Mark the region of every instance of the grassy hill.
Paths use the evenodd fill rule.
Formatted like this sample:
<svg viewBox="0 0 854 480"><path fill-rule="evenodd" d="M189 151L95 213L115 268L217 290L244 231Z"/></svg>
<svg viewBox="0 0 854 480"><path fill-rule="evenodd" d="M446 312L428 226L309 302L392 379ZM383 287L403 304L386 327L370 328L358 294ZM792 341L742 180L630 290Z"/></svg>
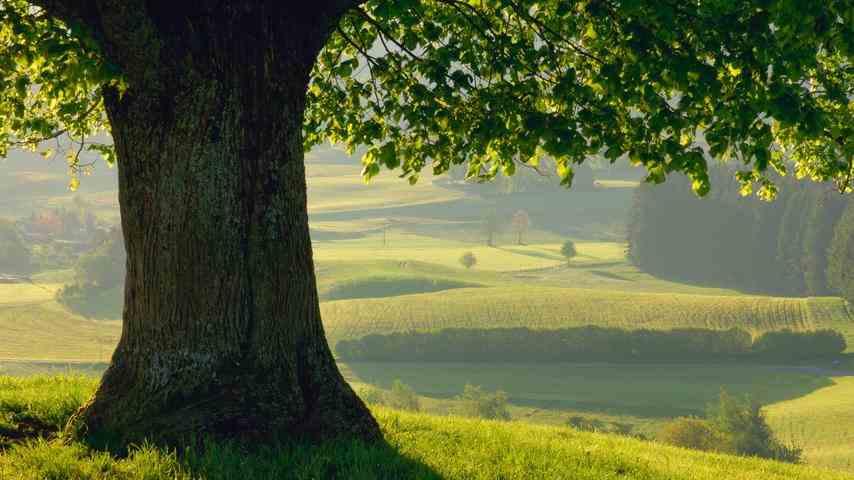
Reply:
<svg viewBox="0 0 854 480"><path fill-rule="evenodd" d="M63 425L67 417L94 389L94 380L83 377L39 377L23 380L0 376L0 442L5 436L8 449L0 450L0 478L7 480L28 480L59 478L175 480L248 478L259 479L306 479L329 478L354 479L552 479L717 480L847 480L853 477L844 473L803 466L790 465L769 461L695 452L617 436L580 432L566 427L551 427L406 413L382 408L373 408L382 428L385 443L376 445L342 442L314 446L291 444L274 449L250 453L232 446L209 444L206 452L191 452L181 456L146 445L135 448L126 458L115 457L106 452L91 450L79 443L63 443L58 440L40 440L9 445L8 437L23 422L42 424L46 431Z"/></svg>

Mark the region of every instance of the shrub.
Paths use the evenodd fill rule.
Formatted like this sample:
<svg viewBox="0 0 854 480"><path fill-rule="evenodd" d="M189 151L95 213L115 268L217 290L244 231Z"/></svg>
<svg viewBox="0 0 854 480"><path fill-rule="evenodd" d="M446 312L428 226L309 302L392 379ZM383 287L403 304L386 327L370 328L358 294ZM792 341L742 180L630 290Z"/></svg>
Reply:
<svg viewBox="0 0 854 480"><path fill-rule="evenodd" d="M448 329L432 332L409 332L365 336L360 339L339 341L335 348L342 359L352 361L419 361L498 362L502 361L533 362L594 361L627 362L643 361L652 362L692 362L742 360L780 362L822 358L837 355L845 350L846 345L843 337L835 331L800 332L782 331L763 334L754 342L746 331L737 329L723 330L694 329L654 330L627 330L594 326L587 326L552 330L532 330L524 328L466 329Z"/></svg>
<svg viewBox="0 0 854 480"><path fill-rule="evenodd" d="M785 445L775 438L758 403L747 397L741 402L722 390L716 403L712 404L708 408L707 417L710 423L727 438L728 449L737 454L747 456L755 456L793 463L799 463L802 451L798 447Z"/></svg>
<svg viewBox="0 0 854 480"><path fill-rule="evenodd" d="M500 390L493 393L486 392L479 386L467 384L464 387L463 394L457 398L461 403L461 409L463 414L467 416L476 417L487 419L510 420L511 416L508 409L507 397L506 393Z"/></svg>
<svg viewBox="0 0 854 480"><path fill-rule="evenodd" d="M788 329L778 331L765 332L755 340L752 348L755 355L768 360L792 361L809 359L824 358L841 354L846 350L847 346L845 339L840 333L832 330L821 330L809 332L794 332Z"/></svg>
<svg viewBox="0 0 854 480"><path fill-rule="evenodd" d="M459 263L467 269L469 269L475 266L477 262L477 258L475 256L472 252L465 252L459 259Z"/></svg>
<svg viewBox="0 0 854 480"><path fill-rule="evenodd" d="M716 452L735 453L728 450L729 446L726 436L707 420L695 418L676 418L667 423L658 434L657 439L663 443L696 450Z"/></svg>

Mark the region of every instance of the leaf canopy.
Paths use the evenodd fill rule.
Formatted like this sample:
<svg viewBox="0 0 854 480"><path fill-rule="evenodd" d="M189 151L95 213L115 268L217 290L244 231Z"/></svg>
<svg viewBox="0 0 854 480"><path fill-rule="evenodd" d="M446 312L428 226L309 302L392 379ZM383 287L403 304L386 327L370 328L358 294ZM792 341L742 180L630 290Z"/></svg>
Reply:
<svg viewBox="0 0 854 480"><path fill-rule="evenodd" d="M425 167L442 174L455 164L466 164L469 177L491 178L500 173L511 176L519 163L538 165L541 157L553 158L562 184L571 185L574 167L594 154L614 161L624 158L647 169L647 181L662 182L670 172L686 172L699 194L709 191L708 156L743 163L738 177L746 194L758 187L761 196L772 197L776 188L764 173L769 168L820 181L834 180L841 191L851 191L854 126L854 64L854 0L744 0L699 0L692 2L669 0L374 0L356 4L340 21L316 63L309 92L303 136L308 147L327 141L343 144L350 150L367 147L363 160L366 179L384 168L397 169L414 184ZM79 153L84 147L114 158L110 146L86 141L101 131L110 131L100 98L103 87L123 89L121 73L108 63L84 25L62 23L25 0L1 0L0 15L0 157L13 145L45 149L43 139L67 135L80 146L68 156L72 169L79 164Z"/></svg>

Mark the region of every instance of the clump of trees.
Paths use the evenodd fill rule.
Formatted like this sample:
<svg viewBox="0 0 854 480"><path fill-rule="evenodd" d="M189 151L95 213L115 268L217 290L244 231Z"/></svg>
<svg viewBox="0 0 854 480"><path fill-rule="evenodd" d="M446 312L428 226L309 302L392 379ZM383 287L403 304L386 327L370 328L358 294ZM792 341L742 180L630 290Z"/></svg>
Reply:
<svg viewBox="0 0 854 480"><path fill-rule="evenodd" d="M370 335L357 339L340 341L335 348L341 359L352 361L487 362L564 362L568 361L651 362L694 362L717 361L787 362L834 357L844 352L847 347L844 337L838 332L830 330L804 332L780 331L767 332L755 338L742 329L720 330L698 329L650 330L628 330L595 326L584 326L552 330L533 330L526 328L462 329L447 329L431 332L404 332L381 335Z"/></svg>
<svg viewBox="0 0 854 480"><path fill-rule="evenodd" d="M456 398L460 403L460 411L463 415L487 419L504 420L510 420L511 418L508 407L508 398L506 392L499 390L495 392L489 392L485 390L480 386L466 384L461 395Z"/></svg>
<svg viewBox="0 0 854 480"><path fill-rule="evenodd" d="M99 243L90 251L80 256L74 267L75 275L74 282L65 286L57 292L57 301L76 313L93 318L117 318L121 316L122 303L121 290L125 278L126 256L123 237L119 228L113 228L105 235L99 239Z"/></svg>
<svg viewBox="0 0 854 480"><path fill-rule="evenodd" d="M692 190L691 183L685 176L675 176L662 185L642 185L637 191L627 230L629 259L641 269L658 276L755 292L790 296L844 294L845 289L834 274L838 264L851 271L851 253L836 255L831 252L843 252L852 237L851 221L840 221L842 214L850 199L835 192L829 184L816 184L784 178L775 179L781 188L773 203L738 195L740 187L729 167L717 167L710 172L715 187L706 198L698 198Z"/></svg>
<svg viewBox="0 0 854 480"><path fill-rule="evenodd" d="M461 265L467 269L473 268L477 263L477 259L473 252L470 251L463 254L458 260Z"/></svg>
<svg viewBox="0 0 854 480"><path fill-rule="evenodd" d="M827 267L827 282L831 289L847 299L850 305L854 306L854 199L848 204L842 217L837 226L828 252Z"/></svg>
<svg viewBox="0 0 854 480"><path fill-rule="evenodd" d="M15 224L4 220L0 220L0 273L13 274L26 274L32 272L32 253Z"/></svg>
<svg viewBox="0 0 854 480"><path fill-rule="evenodd" d="M709 405L705 419L693 418L679 418L667 423L657 437L662 442L686 448L748 456L754 456L792 463L799 463L803 451L795 445L786 445L774 436L758 403L749 398L739 400L722 390L716 402Z"/></svg>

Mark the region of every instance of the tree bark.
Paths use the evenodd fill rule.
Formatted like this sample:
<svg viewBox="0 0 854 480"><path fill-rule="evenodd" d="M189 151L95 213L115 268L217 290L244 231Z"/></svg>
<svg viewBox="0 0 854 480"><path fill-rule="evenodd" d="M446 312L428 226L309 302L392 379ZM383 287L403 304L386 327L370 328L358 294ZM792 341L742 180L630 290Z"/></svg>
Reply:
<svg viewBox="0 0 854 480"><path fill-rule="evenodd" d="M134 23L127 14L112 25L104 13L104 38L130 32L107 45L106 51L121 64L122 58L150 61L151 65L126 67L128 90L105 89L105 102L118 155L119 193L127 256L127 272L122 336L96 395L71 419L69 431L125 444L145 439L178 446L190 436L265 441L297 436L321 439L341 436L374 439L380 437L378 425L338 371L322 328L309 233L301 130L310 70L336 18L321 11L282 11L289 2L217 2L229 5L182 13L177 3L163 13L142 9ZM125 49L133 43L148 50L128 53Z"/></svg>

